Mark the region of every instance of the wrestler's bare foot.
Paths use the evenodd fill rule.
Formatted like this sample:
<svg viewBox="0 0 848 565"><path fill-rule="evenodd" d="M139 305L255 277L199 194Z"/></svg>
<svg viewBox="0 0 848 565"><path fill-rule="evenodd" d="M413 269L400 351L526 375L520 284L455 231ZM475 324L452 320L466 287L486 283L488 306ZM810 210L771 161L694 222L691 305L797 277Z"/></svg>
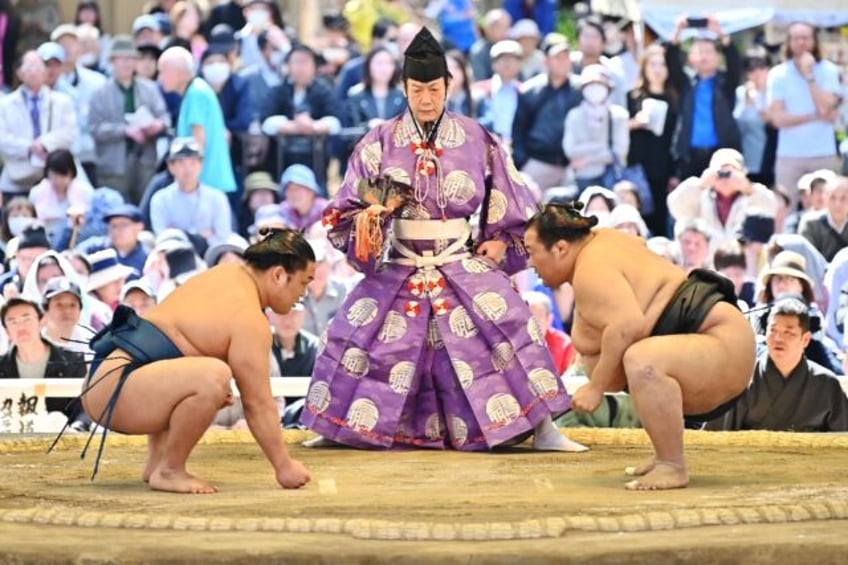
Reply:
<svg viewBox="0 0 848 565"><path fill-rule="evenodd" d="M548 418L536 427L534 435L533 449L541 451L582 452L588 451L588 447L572 440L560 432L560 430L553 424L552 419Z"/></svg>
<svg viewBox="0 0 848 565"><path fill-rule="evenodd" d="M339 447L343 445L343 444L328 439L323 436L319 436L305 441L301 444L305 447L316 448L335 447Z"/></svg>
<svg viewBox="0 0 848 565"><path fill-rule="evenodd" d="M181 493L204 494L217 493L217 488L183 470L177 470L165 469L161 465L152 472L149 481L150 487L154 490Z"/></svg>
<svg viewBox="0 0 848 565"><path fill-rule="evenodd" d="M656 460L655 457L651 457L648 461L638 466L630 466L626 467L624 471L625 475L630 476L643 476L653 470L656 464Z"/></svg>
<svg viewBox="0 0 848 565"><path fill-rule="evenodd" d="M153 460L152 458L148 458L148 460L143 471L142 475L142 479L144 483L149 483L151 476L158 465L160 460Z"/></svg>
<svg viewBox="0 0 848 565"><path fill-rule="evenodd" d="M640 478L626 483L625 488L628 490L663 490L679 488L683 488L687 486L689 481L688 473L685 465L660 461L656 461L653 469Z"/></svg>

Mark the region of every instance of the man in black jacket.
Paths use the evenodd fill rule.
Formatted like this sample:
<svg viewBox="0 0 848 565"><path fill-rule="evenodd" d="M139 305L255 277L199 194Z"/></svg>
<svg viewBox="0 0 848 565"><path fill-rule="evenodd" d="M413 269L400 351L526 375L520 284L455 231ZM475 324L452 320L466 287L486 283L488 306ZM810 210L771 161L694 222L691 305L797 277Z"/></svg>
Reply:
<svg viewBox="0 0 848 565"><path fill-rule="evenodd" d="M9 335L10 341L14 344L5 355L0 356L0 378L85 378L86 366L82 354L69 351L53 344L41 336L41 321L43 314L38 304L25 299L16 297L8 300L0 309L0 322ZM75 419L80 413L79 403L68 407L69 398L47 398L46 403L47 412L58 411L62 412L70 419Z"/></svg>
<svg viewBox="0 0 848 565"><path fill-rule="evenodd" d="M811 323L808 305L795 298L784 298L775 304L770 313L766 338L768 350L759 357L752 380L745 394L738 400L733 409L720 418L708 423L707 428L713 430L765 430L807 432L848 432L848 399L837 378L830 370L809 360L804 352L811 339Z"/></svg>
<svg viewBox="0 0 848 565"><path fill-rule="evenodd" d="M684 16L678 19L676 27L666 47L666 60L670 81L680 95L680 117L672 148L673 155L680 161L679 179L700 175L708 166L711 155L717 148L730 148L741 150L741 136L733 114L736 92L741 76L741 62L738 51L712 15L706 18L706 28L697 28L687 56L696 74L693 81L684 70L679 38L692 21ZM725 56L726 72L719 72L721 54Z"/></svg>
<svg viewBox="0 0 848 565"><path fill-rule="evenodd" d="M562 144L566 114L582 100L581 92L570 83L572 66L569 54L570 49L567 38L559 34L552 33L547 35L543 43L548 72L528 80L519 98L512 129L513 157L517 167L532 178L542 190L563 185L568 161L562 150Z"/></svg>

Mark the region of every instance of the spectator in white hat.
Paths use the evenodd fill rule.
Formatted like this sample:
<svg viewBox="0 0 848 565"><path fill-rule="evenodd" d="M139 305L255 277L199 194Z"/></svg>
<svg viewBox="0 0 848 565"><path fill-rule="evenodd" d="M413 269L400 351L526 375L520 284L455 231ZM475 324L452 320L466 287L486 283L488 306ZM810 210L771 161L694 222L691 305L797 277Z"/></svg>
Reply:
<svg viewBox="0 0 848 565"><path fill-rule="evenodd" d="M156 293L147 279L143 278L125 283L121 290L120 303L131 307L138 315L143 317L145 313L157 304Z"/></svg>
<svg viewBox="0 0 848 565"><path fill-rule="evenodd" d="M777 209L777 201L774 193L764 186L749 182L741 153L735 149L723 148L714 152L707 168L700 177L691 177L685 180L672 192L668 195L667 201L670 214L677 221L699 218L705 220L716 237L715 244L735 239L742 226L747 211L754 208L771 217L775 216Z"/></svg>
<svg viewBox="0 0 848 565"><path fill-rule="evenodd" d="M92 336L90 332L80 326L82 311L83 297L81 288L75 281L63 276L51 278L44 287L42 305L44 312L43 335L54 344L66 349L82 353L89 353L88 342Z"/></svg>
<svg viewBox="0 0 848 565"><path fill-rule="evenodd" d="M225 241L209 248L204 256L204 260L209 269L220 264L228 264L233 263L242 265L245 264L243 257L245 251L249 245L245 239L236 234L231 234Z"/></svg>
<svg viewBox="0 0 848 565"><path fill-rule="evenodd" d="M540 44L542 37L539 27L533 19L520 19L513 24L509 33L509 38L517 41L522 46L522 55L520 75L522 80L527 80L540 74L545 73L546 69L545 59L547 55L540 50Z"/></svg>
<svg viewBox="0 0 848 565"><path fill-rule="evenodd" d="M476 82L471 89L477 102L477 113L478 121L490 130L497 134L504 142L511 143L513 122L518 105L520 90L520 83L518 79L523 52L521 46L517 41L506 39L498 42L491 47L491 64L495 73L491 79Z"/></svg>
<svg viewBox="0 0 848 565"><path fill-rule="evenodd" d="M583 102L567 114L565 121L565 131L562 141L563 151L570 161L578 188L580 191L591 185L601 185L607 168L616 163L625 166L630 143L629 124L629 113L624 107L611 103L610 94L613 84L608 69L598 64L585 66L581 74Z"/></svg>
<svg viewBox="0 0 848 565"><path fill-rule="evenodd" d="M114 311L120 301L121 290L127 278L133 274L133 269L120 263L115 250L110 248L94 253L88 256L91 267L91 272L89 277L87 291Z"/></svg>
<svg viewBox="0 0 848 565"><path fill-rule="evenodd" d="M50 36L51 41L57 42L64 50L65 58L62 68L62 74L59 79L59 89L69 93L74 100L79 134L75 139L71 149L82 165L90 181L94 186L98 186L96 174L96 149L89 125L89 118L92 96L107 82L105 76L82 65L79 60L82 50L77 26L70 24L62 24L54 29Z"/></svg>
<svg viewBox="0 0 848 565"><path fill-rule="evenodd" d="M503 9L498 8L487 11L482 19L482 28L483 36L477 39L469 50L468 59L473 75L478 80L485 80L493 77L493 68L492 63L494 59L490 54L493 46L509 37L511 22L511 16Z"/></svg>

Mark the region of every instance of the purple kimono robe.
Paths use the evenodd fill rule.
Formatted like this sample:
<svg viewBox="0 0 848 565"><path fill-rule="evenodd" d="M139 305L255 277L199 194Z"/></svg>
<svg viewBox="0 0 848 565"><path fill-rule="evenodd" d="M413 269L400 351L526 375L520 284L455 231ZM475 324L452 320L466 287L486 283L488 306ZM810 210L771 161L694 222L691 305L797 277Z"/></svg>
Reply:
<svg viewBox="0 0 848 565"><path fill-rule="evenodd" d="M303 414L304 425L329 439L357 447L385 448L415 446L444 449L485 450L530 431L546 417L564 412L571 406L545 345L544 334L509 280L509 275L524 268L527 257L521 240L527 218L535 211L535 203L511 160L484 127L462 116L446 112L438 131L440 174L429 175L430 186L384 222L386 256L363 264L354 255L353 216L365 206L357 194L358 180L385 175L414 186L416 173L426 180L426 173L416 172L416 156L411 144L421 141L408 111L370 131L356 147L339 194L329 203L325 217L332 220L329 238L366 277L353 289L323 336ZM390 247L394 218L414 219L469 218L483 205L488 186L487 210L480 210L482 226L471 251L484 241L498 239L507 243L507 257L502 265L472 254L437 267L419 268L390 262L400 255ZM443 250L454 240L402 241L418 252Z"/></svg>

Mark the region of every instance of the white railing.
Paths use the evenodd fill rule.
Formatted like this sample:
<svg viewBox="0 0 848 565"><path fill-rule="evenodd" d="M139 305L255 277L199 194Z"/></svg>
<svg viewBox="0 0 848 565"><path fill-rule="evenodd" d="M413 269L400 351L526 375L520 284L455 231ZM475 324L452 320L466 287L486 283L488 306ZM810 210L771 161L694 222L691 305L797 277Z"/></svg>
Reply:
<svg viewBox="0 0 848 565"><path fill-rule="evenodd" d="M83 384L83 379L0 379L0 406L3 399L11 397L17 398L21 392L34 395L40 397L73 397L80 394ZM306 396L310 377L302 376L298 377L278 377L270 379L273 396L298 397ZM237 388L233 386L234 395L239 395Z"/></svg>
<svg viewBox="0 0 848 565"><path fill-rule="evenodd" d="M83 379L0 379L0 433L14 433L48 431L53 431L57 424L49 419L60 414L47 414L45 398L68 398L78 396L83 385ZM310 377L278 377L270 379L272 394L276 397L303 397L307 395ZM570 376L563 379L566 388L571 395L581 386L587 382L586 378ZM842 376L840 380L844 390L848 395L848 377ZM233 385L233 395L239 395L238 389Z"/></svg>

